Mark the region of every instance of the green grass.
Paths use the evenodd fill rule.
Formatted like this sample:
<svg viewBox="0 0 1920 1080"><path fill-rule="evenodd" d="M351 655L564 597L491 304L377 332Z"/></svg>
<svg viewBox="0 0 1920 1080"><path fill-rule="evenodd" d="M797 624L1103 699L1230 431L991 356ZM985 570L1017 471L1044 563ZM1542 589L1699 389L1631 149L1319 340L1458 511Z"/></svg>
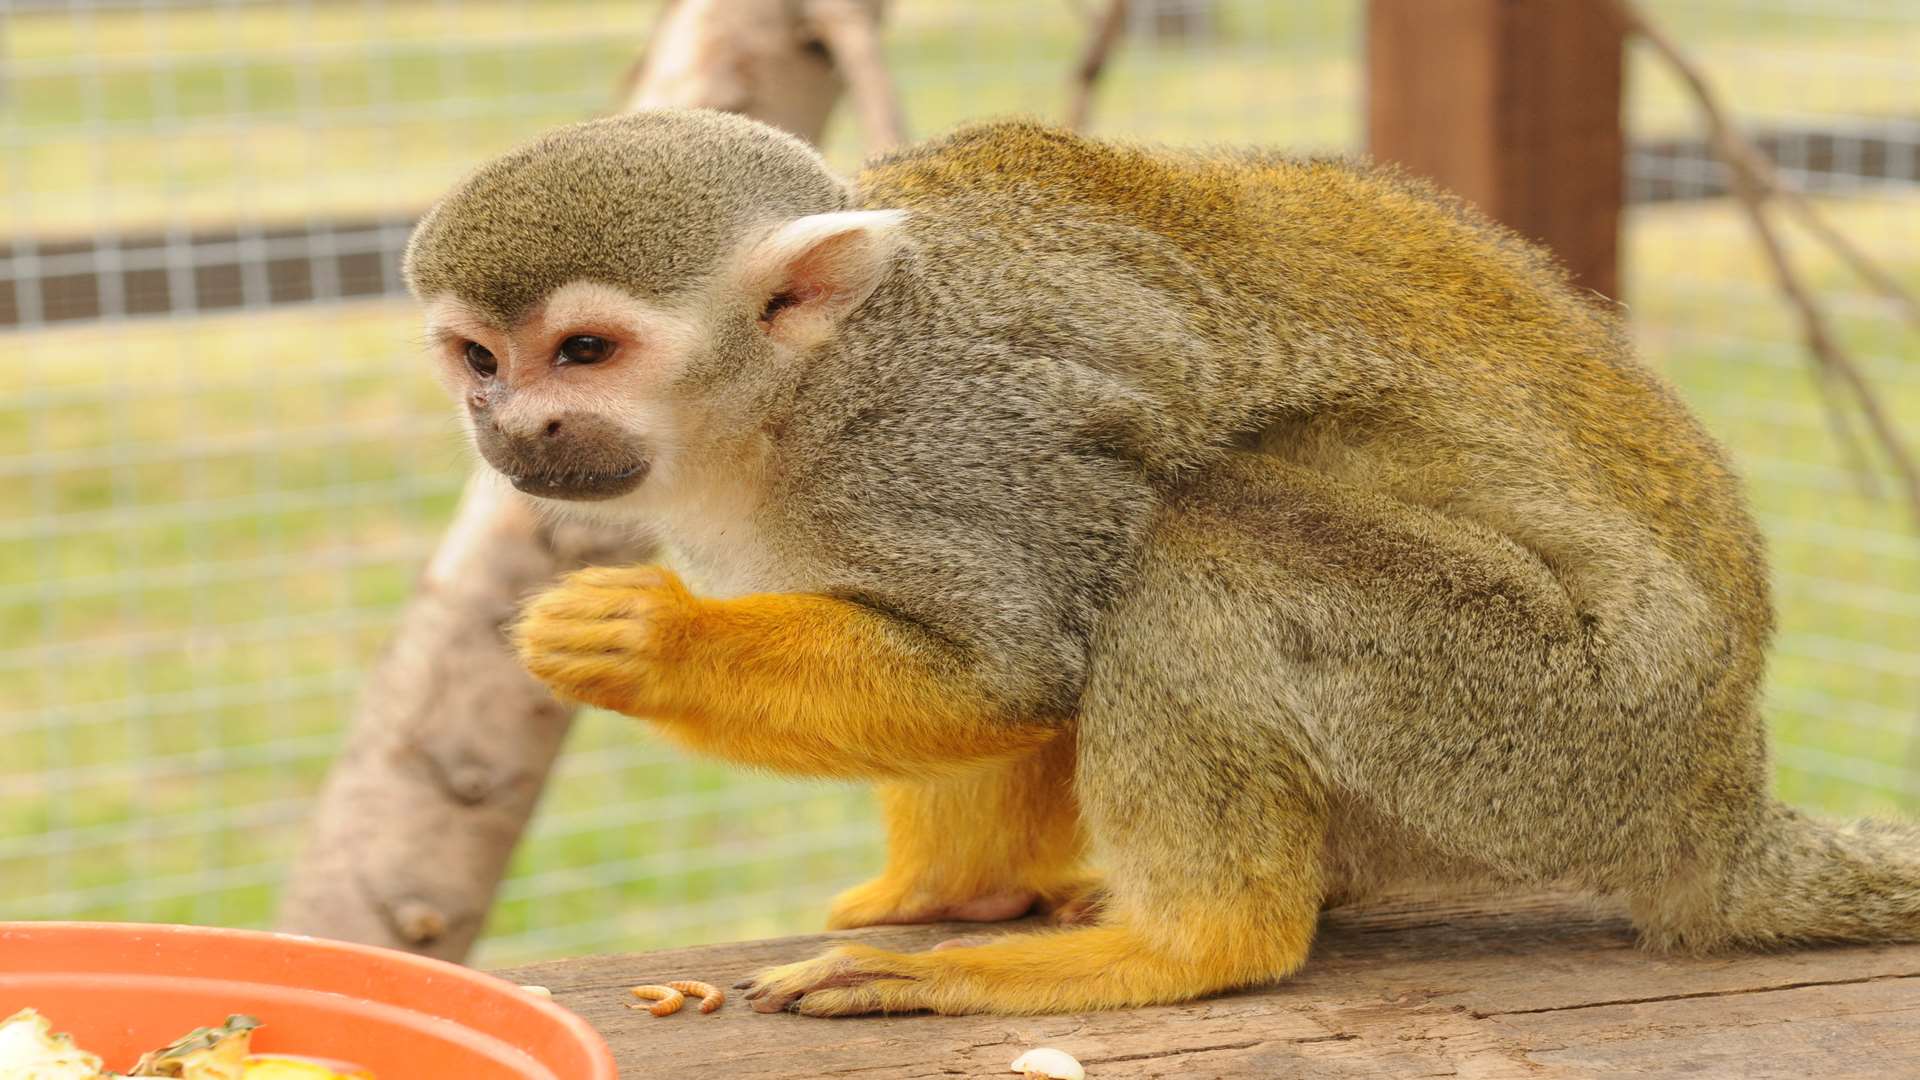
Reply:
<svg viewBox="0 0 1920 1080"><path fill-rule="evenodd" d="M371 304L0 334L0 918L65 916L262 924L354 698L454 501L467 455L415 348L416 316L404 303ZM197 221L413 210L484 154L600 106L652 17L648 5L596 1L545 5L530 28L519 4L324 5L96 16L14 16L7 25L6 182L0 229L46 235ZM1649 357L1672 375L1749 472L1773 544L1783 623L1769 710L1782 749L1781 789L1794 800L1837 813L1919 809L1920 557L1897 507L1855 494L1792 343L1797 333L1728 207L1679 205L1635 212L1627 238L1629 305ZM483 961L797 930L816 925L822 898L874 864L874 832L863 792L750 777L675 754L620 717L584 716L496 911ZM1221 42L1197 49L1132 47L1120 57L1098 105L1106 129L1181 141L1255 140L1301 147L1351 145L1358 129L1355 5L1327 0L1281 6L1235 0ZM903 0L889 39L915 129L926 133L970 115L1061 109L1064 66L1078 34L1066 6ZM1766 16L1733 24L1725 3L1660 7L1729 81L1729 96L1766 113L1912 111L1911 84L1864 63L1860 77L1794 82L1761 61L1791 51L1801 64L1913 54L1913 25ZM1920 425L1919 343L1824 261L1819 284L1848 294L1839 327L1883 380L1889 409L1910 432ZM1833 203L1835 219L1920 288L1920 198ZM1642 77L1635 104L1640 130L1685 120L1669 87ZM858 144L843 116L830 142L837 162L852 162ZM100 75L59 71L97 56Z"/></svg>

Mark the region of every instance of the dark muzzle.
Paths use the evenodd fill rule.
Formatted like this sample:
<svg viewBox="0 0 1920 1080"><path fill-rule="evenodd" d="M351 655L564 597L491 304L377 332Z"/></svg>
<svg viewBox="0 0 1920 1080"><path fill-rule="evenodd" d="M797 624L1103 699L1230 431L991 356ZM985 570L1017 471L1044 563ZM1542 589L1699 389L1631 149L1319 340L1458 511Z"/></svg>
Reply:
<svg viewBox="0 0 1920 1080"><path fill-rule="evenodd" d="M473 430L476 446L483 458L522 492L545 498L578 501L595 501L613 498L634 490L645 480L651 461L638 438L608 420L586 414L570 413L554 416L532 434L512 434L504 431L487 415L476 415Z"/></svg>

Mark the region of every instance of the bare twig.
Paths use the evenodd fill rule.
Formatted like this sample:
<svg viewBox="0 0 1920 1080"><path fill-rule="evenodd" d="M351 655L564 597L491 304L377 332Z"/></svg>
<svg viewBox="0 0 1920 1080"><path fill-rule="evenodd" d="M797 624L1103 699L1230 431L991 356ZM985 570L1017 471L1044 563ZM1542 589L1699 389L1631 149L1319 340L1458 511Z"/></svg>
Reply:
<svg viewBox="0 0 1920 1080"><path fill-rule="evenodd" d="M1124 34L1128 12L1128 0L1110 0L1093 20L1087 40L1073 72L1066 122L1067 126L1076 130L1084 130L1090 121L1094 92L1112 54Z"/></svg>
<svg viewBox="0 0 1920 1080"><path fill-rule="evenodd" d="M1784 206L1805 229L1837 255L1857 275L1894 304L1904 318L1920 329L1920 301L1889 273L1825 218L1807 196L1782 178L1770 158L1728 122L1697 69L1668 40L1664 48L1652 35L1647 37L1691 87L1725 145L1720 148L1721 157L1736 174L1744 173L1763 199L1771 199Z"/></svg>
<svg viewBox="0 0 1920 1080"><path fill-rule="evenodd" d="M1920 299L1833 225L1818 210L1805 194L1783 180L1769 157L1732 127L1699 69L1659 29L1652 27L1628 0L1617 0L1616 9L1620 11L1629 31L1639 34L1653 46L1691 89L1714 130L1723 160L1737 173L1744 171L1765 197L1779 201L1807 231L1833 251L1854 273L1894 304L1906 320L1920 330Z"/></svg>
<svg viewBox="0 0 1920 1080"><path fill-rule="evenodd" d="M905 140L905 123L896 89L881 44L879 29L879 5L861 0L807 0L802 9L802 20L825 45L846 80L860 119L868 154L880 154Z"/></svg>
<svg viewBox="0 0 1920 1080"><path fill-rule="evenodd" d="M1870 258L1820 214L1808 198L1801 192L1780 182L1776 175L1772 180L1772 191L1807 231L1826 244L1857 275L1890 301L1916 330L1920 330L1920 300L1888 271ZM1771 173L1771 164L1762 160Z"/></svg>
<svg viewBox="0 0 1920 1080"><path fill-rule="evenodd" d="M1857 270L1873 263L1821 218L1806 199L1785 186L1763 154L1734 129L1714 92L1699 69L1674 42L1644 17L1631 0L1612 0L1625 29L1646 41L1687 85L1708 124L1711 143L1732 174L1733 189L1754 228L1781 292L1799 313L1807 349L1823 375L1817 381L1832 411L1838 409L1831 387L1836 382L1849 392L1877 443L1882 447L1900 481L1916 525L1920 525L1920 469L1869 380L1832 330L1825 311L1792 262L1767 211L1771 203L1785 203L1813 231ZM1867 278L1907 308L1913 308L1912 301L1892 278L1875 268ZM1851 436L1841 435L1843 448ZM1835 424L1845 425L1836 413Z"/></svg>

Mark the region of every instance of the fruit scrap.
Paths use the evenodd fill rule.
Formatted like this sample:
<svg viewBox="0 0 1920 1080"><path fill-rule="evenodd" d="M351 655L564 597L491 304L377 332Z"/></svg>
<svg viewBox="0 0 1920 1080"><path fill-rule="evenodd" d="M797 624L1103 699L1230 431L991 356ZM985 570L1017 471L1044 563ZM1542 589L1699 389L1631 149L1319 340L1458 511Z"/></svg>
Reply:
<svg viewBox="0 0 1920 1080"><path fill-rule="evenodd" d="M633 996L640 999L655 1002L650 1007L636 1003L628 1003L627 1008L647 1008L655 1017L664 1017L679 1011L685 1002L685 996L681 991L670 986L654 985L635 986L630 991Z"/></svg>
<svg viewBox="0 0 1920 1080"><path fill-rule="evenodd" d="M1064 1052L1053 1048L1037 1048L1023 1053L1012 1062L1011 1071L1018 1072L1030 1080L1084 1080L1085 1072L1080 1062Z"/></svg>
<svg viewBox="0 0 1920 1080"><path fill-rule="evenodd" d="M197 1029L166 1047L142 1056L130 1075L137 1077L175 1077L190 1080L243 1080L246 1073L252 1030L260 1026L258 1019L236 1013L228 1017L224 1026Z"/></svg>
<svg viewBox="0 0 1920 1080"><path fill-rule="evenodd" d="M49 1021L31 1008L21 1010L0 1023L0 1076L44 1078L48 1080L91 1080L101 1074L102 1062L100 1058L77 1048L69 1035L53 1032Z"/></svg>
<svg viewBox="0 0 1920 1080"><path fill-rule="evenodd" d="M725 992L711 984L694 980L684 980L667 983L670 988L700 997L699 1011L703 1014L711 1013L720 1008L725 1000Z"/></svg>

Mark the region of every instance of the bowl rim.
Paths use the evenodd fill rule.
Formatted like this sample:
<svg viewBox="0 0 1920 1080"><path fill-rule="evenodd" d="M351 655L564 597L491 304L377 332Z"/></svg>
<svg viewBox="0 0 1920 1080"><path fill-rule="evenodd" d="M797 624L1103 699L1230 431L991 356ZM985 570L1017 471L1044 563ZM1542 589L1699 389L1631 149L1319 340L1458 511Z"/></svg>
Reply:
<svg viewBox="0 0 1920 1080"><path fill-rule="evenodd" d="M301 948L313 948L410 968L427 974L510 990L517 1000L557 1023L588 1051L592 1070L577 1080L618 1080L618 1071L610 1047L601 1034L579 1014L542 995L522 991L517 984L486 971L445 960L398 949L294 932L166 923L77 920L0 920L0 943L12 935L67 930L118 936L143 932L163 931L169 935L296 945ZM17 973L26 970L7 966L5 949L0 949L0 974ZM453 1017L437 1016L455 1023L465 1023Z"/></svg>

